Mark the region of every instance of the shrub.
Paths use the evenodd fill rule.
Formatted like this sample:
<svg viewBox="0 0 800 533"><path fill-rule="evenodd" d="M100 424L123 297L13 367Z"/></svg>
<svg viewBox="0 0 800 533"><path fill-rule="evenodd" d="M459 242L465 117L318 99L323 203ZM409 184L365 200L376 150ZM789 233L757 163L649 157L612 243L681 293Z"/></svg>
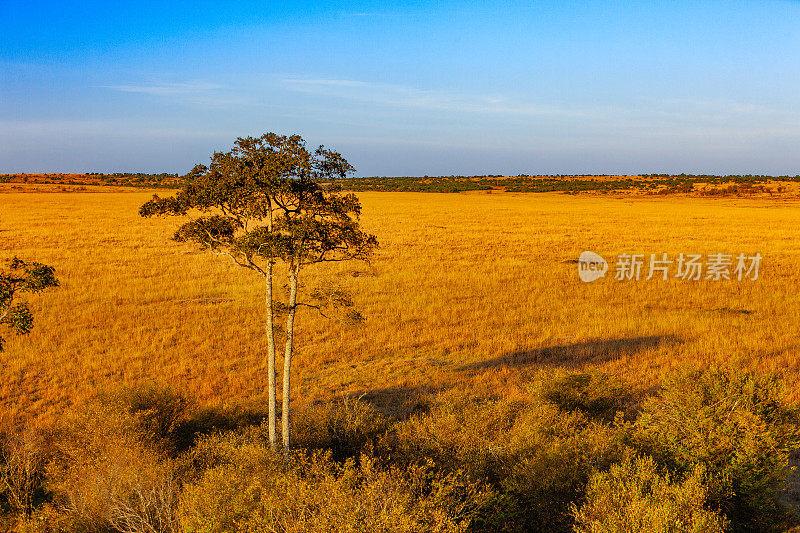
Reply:
<svg viewBox="0 0 800 533"><path fill-rule="evenodd" d="M45 504L40 507L38 507L28 516L19 517L13 528L7 530L16 533L85 533L86 530L81 528L71 517L60 512L56 508L49 504Z"/></svg>
<svg viewBox="0 0 800 533"><path fill-rule="evenodd" d="M427 410L391 423L368 402L350 401L296 408L296 451L288 463L269 449L266 427L257 411L197 408L183 396L157 389L125 390L52 432L6 432L0 436L0 511L14 511L14 516L0 516L0 530L26 531L171 532L182 530L209 533L227 531L442 531L500 532L721 531L724 516L733 531L771 531L792 524L778 495L787 474L788 452L800 443L798 412L783 403L780 381L725 370L697 373L669 382L661 393L637 405L638 395L614 378L594 373L557 372L537 372L527 390L494 397L491 385L471 392L459 387L430 397Z"/></svg>
<svg viewBox="0 0 800 533"><path fill-rule="evenodd" d="M452 390L438 394L432 401L428 412L419 414L396 426L378 441L377 450L381 456L398 464L410 464L422 457L433 459L440 468L449 471L465 469L476 479L486 479L492 482L499 480L499 469L507 454L513 451L507 439L517 420L526 407L525 403L498 399L489 399L471 395L460 390Z"/></svg>
<svg viewBox="0 0 800 533"><path fill-rule="evenodd" d="M628 414L630 419L636 398L629 386L617 378L602 374L580 373L556 373L553 377L543 380L540 394L546 399L554 403L562 409L569 411L579 411L592 418L608 422L612 422L619 411Z"/></svg>
<svg viewBox="0 0 800 533"><path fill-rule="evenodd" d="M174 464L158 449L160 433L146 433L140 425L142 418L101 407L70 423L57 445L59 455L48 473L49 487L53 491L55 507L72 522L74 528L81 531L116 531L124 533L165 533L175 531L174 508L178 490Z"/></svg>
<svg viewBox="0 0 800 533"><path fill-rule="evenodd" d="M341 460L352 457L357 457L365 450L365 446L373 442L388 429L389 423L373 406L355 399L350 399L342 402L317 405L298 411L294 428L296 445L305 449L330 450L333 460Z"/></svg>
<svg viewBox="0 0 800 533"><path fill-rule="evenodd" d="M149 443L174 457L190 449L198 437L220 431L228 431L248 426L257 426L266 416L263 412L236 407L231 408L199 407L193 399L171 389L148 385L135 388L125 388L105 398L104 405L113 411L118 412L129 418L138 431L147 436Z"/></svg>
<svg viewBox="0 0 800 533"><path fill-rule="evenodd" d="M492 527L490 531L529 532L549 532L568 531L571 525L569 513L571 503L582 496L593 471L605 469L629 452L625 444L625 428L618 426L611 427L597 422L588 423L581 417L564 413L530 413L531 421L521 421L517 429L519 438L526 440L526 445L508 457L500 486L504 494L513 498L513 506L500 515L496 523L502 527Z"/></svg>
<svg viewBox="0 0 800 533"><path fill-rule="evenodd" d="M702 465L709 474L709 502L729 518L735 531L767 532L783 528L789 515L778 497L788 474L789 452L800 443L800 428L797 410L783 403L783 386L775 377L760 377L734 370L719 369L711 371L693 373L668 383L659 396L645 402L642 415L637 423L637 437L640 445L659 460L685 474Z"/></svg>
<svg viewBox="0 0 800 533"><path fill-rule="evenodd" d="M170 448L175 447L182 442L180 430L188 415L195 407L193 402L183 395L166 388L161 388L150 385L134 388L124 388L106 398L104 404L111 410L119 413L129 418L128 423L133 424L140 433L147 436L152 442Z"/></svg>
<svg viewBox="0 0 800 533"><path fill-rule="evenodd" d="M186 532L220 533L229 531L332 532L382 531L389 532L463 532L481 500L482 494L477 485L459 474L443 475L436 473L430 464L422 463L406 468L382 468L376 460L366 455L340 463L331 460L329 454L316 452L309 455L295 453L287 464L262 441L240 433L203 439L196 450L203 458L199 463L209 465L200 478L184 487L178 517Z"/></svg>
<svg viewBox="0 0 800 533"><path fill-rule="evenodd" d="M6 426L0 434L0 509L7 506L14 515L29 516L36 507L47 500L49 496L44 486L45 470L53 455L52 439L50 433L42 430L19 428Z"/></svg>
<svg viewBox="0 0 800 533"><path fill-rule="evenodd" d="M400 465L413 462L414 458L429 457L446 473L464 469L474 481L489 483L496 494L486 501L472 522L471 531L514 532L544 531L548 532L569 531L571 526L570 504L581 495L593 471L607 468L626 454L625 438L628 428L622 422L612 425L594 422L581 412L565 412L534 394L526 400L491 399L471 396L460 390L437 395L428 414L410 419L380 441L378 452Z"/></svg>
<svg viewBox="0 0 800 533"><path fill-rule="evenodd" d="M668 474L659 474L657 466L651 457L628 457L623 462L612 465L608 471L594 474L588 484L585 503L578 509L573 503L572 512L575 519L574 533L619 533L628 532L669 533L723 533L725 524L723 518L717 514L704 508L708 490L703 483L704 475L702 467L698 467L682 482L672 482Z"/></svg>

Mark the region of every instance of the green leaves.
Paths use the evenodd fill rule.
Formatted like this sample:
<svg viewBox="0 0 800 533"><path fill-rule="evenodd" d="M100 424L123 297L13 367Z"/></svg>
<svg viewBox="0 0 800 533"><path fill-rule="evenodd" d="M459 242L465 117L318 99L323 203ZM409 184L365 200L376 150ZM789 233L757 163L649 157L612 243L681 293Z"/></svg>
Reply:
<svg viewBox="0 0 800 533"><path fill-rule="evenodd" d="M11 307L5 317L0 322L7 325L18 334L25 334L29 333L33 326L33 316L29 309L25 303L21 303Z"/></svg>
<svg viewBox="0 0 800 533"><path fill-rule="evenodd" d="M55 276L55 269L52 267L35 262L31 263L27 263L16 257L9 262L9 266L12 272L8 274L4 274L0 281L0 287L13 288L26 292L39 292L50 287L57 287L59 283Z"/></svg>
<svg viewBox="0 0 800 533"><path fill-rule="evenodd" d="M644 402L642 414L637 422L641 447L676 470L686 472L701 464L709 473L710 504L722 510L733 523L735 531L783 531L775 527L786 512L775 489L785 482L790 452L800 445L800 411L784 402L784 384L773 376L756 376L734 368L719 367L708 371L691 373L667 383L659 395Z"/></svg>
<svg viewBox="0 0 800 533"><path fill-rule="evenodd" d="M173 197L162 198L155 194L152 199L141 206L139 210L139 214L144 217L149 217L155 215L163 215L167 214L174 215L179 215L186 214L188 207L184 198L180 195Z"/></svg>
<svg viewBox="0 0 800 533"><path fill-rule="evenodd" d="M56 277L54 268L37 262L28 263L15 257L8 264L8 271L0 273L0 323L6 326L16 334L21 335L29 333L33 326L33 316L26 303L13 303L18 293L24 292L37 293L49 288L59 286L59 282ZM5 340L0 336L0 351L3 350Z"/></svg>
<svg viewBox="0 0 800 533"><path fill-rule="evenodd" d="M251 258L272 259L287 256L291 254L292 246L292 239L287 235L281 233L275 230L270 231L268 227L260 226L239 236L232 244L232 251L239 253Z"/></svg>
<svg viewBox="0 0 800 533"><path fill-rule="evenodd" d="M271 270L268 266L278 261L284 262L291 272L312 264L331 261L368 260L378 245L376 237L362 231L358 221L361 211L360 201L353 193L341 194L335 182L355 170L338 152L321 147L310 153L300 135L284 136L268 133L259 137L238 138L230 151L214 153L208 166L198 164L184 178L183 187L174 197L165 198L155 197L140 207L140 215L147 217L155 215L186 216L190 218L174 234L175 241L195 243L202 249L229 256L239 265L269 277ZM321 311L353 307L348 295L334 292L312 294L310 303L300 303ZM361 316L352 310L346 314L349 322L360 322Z"/></svg>
<svg viewBox="0 0 800 533"><path fill-rule="evenodd" d="M173 239L180 242L192 241L200 244L201 249L206 249L210 248L216 250L222 247L230 247L234 241L237 226L240 226L237 220L218 215L206 217L200 217L184 224L173 234Z"/></svg>
<svg viewBox="0 0 800 533"><path fill-rule="evenodd" d="M361 231L358 223L361 207L358 198L352 194L340 194L334 182L355 169L337 152L320 147L312 153L308 151L302 138L298 135L286 136L269 133L259 137L238 138L232 150L213 154L210 165L197 165L184 178L184 186L174 197L162 198L156 196L139 208L141 216L166 215L192 216L193 212L206 213L182 225L173 237L180 242L194 242L202 248L228 254L240 265L264 273L261 262L281 260L290 265L306 265L320 262L356 259L366 260L377 246L377 238Z"/></svg>

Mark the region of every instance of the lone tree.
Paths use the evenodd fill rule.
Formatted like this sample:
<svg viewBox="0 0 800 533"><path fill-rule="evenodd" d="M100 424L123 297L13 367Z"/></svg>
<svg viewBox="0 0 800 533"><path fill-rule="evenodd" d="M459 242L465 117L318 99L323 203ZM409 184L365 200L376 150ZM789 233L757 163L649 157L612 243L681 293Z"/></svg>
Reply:
<svg viewBox="0 0 800 533"><path fill-rule="evenodd" d="M0 273L0 322L16 334L21 335L29 333L33 326L33 315L25 302L14 303L20 292L37 293L51 287L59 287L59 282L55 276L55 271L53 267L34 262L28 263L16 257L8 262L8 269ZM5 339L0 335L0 352L4 349Z"/></svg>
<svg viewBox="0 0 800 533"><path fill-rule="evenodd" d="M332 284L314 289L301 299L299 288L300 272L309 265L331 261L368 260L378 244L375 236L363 232L359 227L360 203L355 195L341 193L336 181L355 170L340 154L321 147L310 153L300 135L285 136L269 133L259 137L238 138L230 151L214 153L209 166L198 165L185 176L183 187L175 196L162 198L156 195L139 209L141 216L180 215L190 217L176 232L173 238L180 242L190 241L216 254L228 256L238 265L258 273L265 280L265 292L267 351L269 439L273 449L277 449L276 417L276 358L275 321L278 314L285 314L285 342L283 363L282 432L284 453L288 453L290 444L290 391L291 363L294 346L294 323L297 309L302 306L313 308L323 314L332 311L351 321L361 320L349 295ZM287 287L285 299L275 299L274 266L279 261L286 265Z"/></svg>

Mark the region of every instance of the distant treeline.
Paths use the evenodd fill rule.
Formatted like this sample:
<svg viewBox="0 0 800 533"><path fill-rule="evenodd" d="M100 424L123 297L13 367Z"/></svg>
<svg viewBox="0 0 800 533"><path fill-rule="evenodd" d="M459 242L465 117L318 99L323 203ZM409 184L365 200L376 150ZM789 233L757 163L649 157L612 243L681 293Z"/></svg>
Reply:
<svg viewBox="0 0 800 533"><path fill-rule="evenodd" d="M355 191L443 192L457 192L487 190L502 190L510 192L560 192L569 193L594 192L605 193L635 190L653 194L687 193L695 190L695 184L723 185L729 183L732 187L721 189L698 190L702 194L721 194L767 192L763 184L767 182L800 182L800 176L728 175L724 176L679 174L645 174L634 176L582 175L566 175L502 177L498 175L466 176L378 177L350 178L340 181L344 189Z"/></svg>
<svg viewBox="0 0 800 533"><path fill-rule="evenodd" d="M470 191L543 192L559 192L574 194L589 192L596 193L635 192L649 194L695 193L706 196L755 194L760 193L783 192L786 188L766 186L771 182L800 182L800 176L659 174L646 174L631 176L593 175L522 175L517 176L485 175L466 176L462 175L441 176L369 177L344 179L339 182L346 191L423 192L454 193ZM29 183L125 186L151 188L178 188L182 182L182 177L174 173L101 173L93 172L78 174L57 173L29 174L0 174L0 183Z"/></svg>
<svg viewBox="0 0 800 533"><path fill-rule="evenodd" d="M35 183L54 184L87 185L126 186L153 188L174 188L179 186L182 180L178 174L174 173L109 173L89 172L91 173L30 173L0 174L0 183Z"/></svg>

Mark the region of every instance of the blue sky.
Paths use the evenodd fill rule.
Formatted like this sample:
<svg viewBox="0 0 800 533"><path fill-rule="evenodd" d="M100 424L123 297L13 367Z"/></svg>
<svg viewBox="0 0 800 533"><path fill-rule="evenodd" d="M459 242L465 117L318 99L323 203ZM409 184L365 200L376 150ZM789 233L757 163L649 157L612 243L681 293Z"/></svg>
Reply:
<svg viewBox="0 0 800 533"><path fill-rule="evenodd" d="M800 163L800 2L783 0L744 1L360 2L146 2L0 0L0 172L43 171L164 171L184 173L215 151L228 149L236 137L268 132L299 133L313 146L321 144L341 151L362 175L675 172L799 174Z"/></svg>

